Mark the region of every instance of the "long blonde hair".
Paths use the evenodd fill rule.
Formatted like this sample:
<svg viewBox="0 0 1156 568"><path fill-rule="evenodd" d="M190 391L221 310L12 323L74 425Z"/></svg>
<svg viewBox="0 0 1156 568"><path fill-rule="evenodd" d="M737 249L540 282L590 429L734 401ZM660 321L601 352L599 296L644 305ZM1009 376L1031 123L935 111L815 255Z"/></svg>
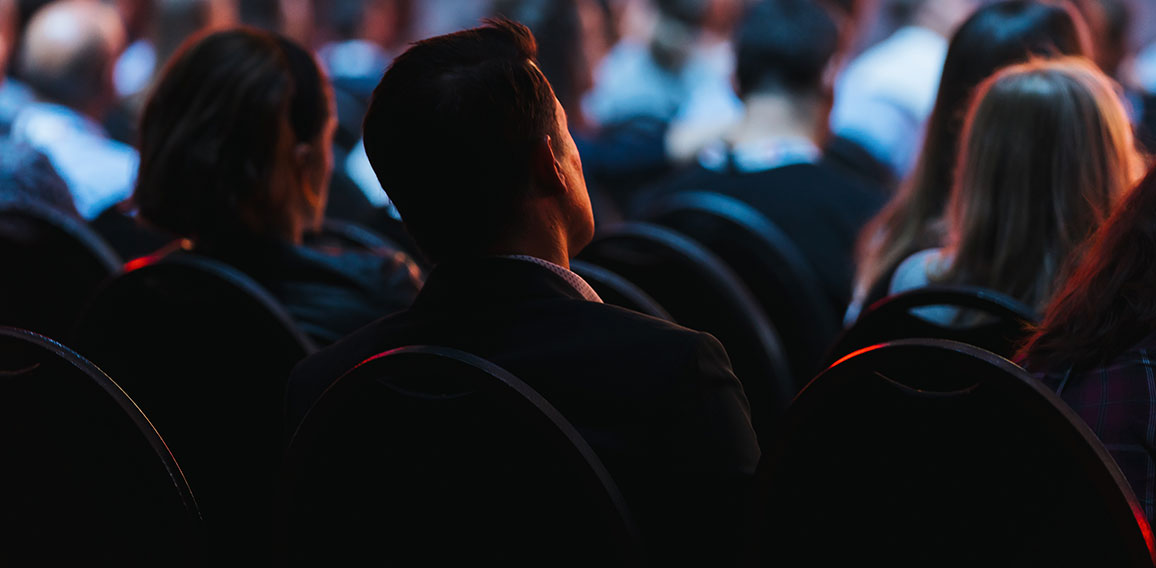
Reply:
<svg viewBox="0 0 1156 568"><path fill-rule="evenodd" d="M888 203L862 230L857 246L856 297L862 299L907 256L922 249L940 245L944 236L943 215L951 188L965 112L979 84L1002 67L1027 61L1034 56L1092 55L1091 40L1080 16L1069 4L1023 0L997 2L981 8L962 24L951 40L946 57L935 105L928 120L926 132L915 168Z"/></svg>
<svg viewBox="0 0 1156 568"><path fill-rule="evenodd" d="M946 256L952 259L950 267L937 281L980 285L1009 295L1041 310L1049 300L1066 265L1078 256L1083 242L1101 224L1142 173L1145 166L1134 145L1130 122L1117 86L1088 59L1075 57L1025 63L1006 68L982 83L965 121L955 181L946 211Z"/></svg>

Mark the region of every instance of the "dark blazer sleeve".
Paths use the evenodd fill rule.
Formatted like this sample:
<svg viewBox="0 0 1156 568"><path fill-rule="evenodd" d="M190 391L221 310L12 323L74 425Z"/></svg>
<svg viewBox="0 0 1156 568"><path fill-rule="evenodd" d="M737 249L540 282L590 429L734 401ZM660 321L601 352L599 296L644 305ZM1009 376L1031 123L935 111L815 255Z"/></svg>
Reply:
<svg viewBox="0 0 1156 568"><path fill-rule="evenodd" d="M722 345L712 335L697 333L691 337L685 353L684 380L677 391L678 400L670 401L671 414L668 418L665 445L672 453L666 479L656 480L663 494L673 501L657 509L669 511L664 519L648 519L666 533L661 540L670 543L667 550L655 551L652 559L659 565L732 565L741 551L751 482L760 457L760 450L750 419L748 402Z"/></svg>

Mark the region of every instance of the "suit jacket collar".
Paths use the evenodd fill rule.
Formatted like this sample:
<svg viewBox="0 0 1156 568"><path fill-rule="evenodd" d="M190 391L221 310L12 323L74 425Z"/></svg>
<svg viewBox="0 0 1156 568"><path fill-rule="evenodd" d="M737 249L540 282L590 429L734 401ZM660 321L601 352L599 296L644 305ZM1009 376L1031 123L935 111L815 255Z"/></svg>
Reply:
<svg viewBox="0 0 1156 568"><path fill-rule="evenodd" d="M455 306L471 309L488 304L508 304L534 300L567 299L586 301L581 294L560 276L545 267L523 260L493 257L445 262L435 267L428 276L412 307L415 310L437 310Z"/></svg>

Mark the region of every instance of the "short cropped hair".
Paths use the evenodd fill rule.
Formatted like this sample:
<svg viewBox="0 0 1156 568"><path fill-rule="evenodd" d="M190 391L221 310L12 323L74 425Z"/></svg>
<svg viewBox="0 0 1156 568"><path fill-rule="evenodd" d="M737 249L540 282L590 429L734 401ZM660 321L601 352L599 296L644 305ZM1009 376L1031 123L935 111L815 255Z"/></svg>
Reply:
<svg viewBox="0 0 1156 568"><path fill-rule="evenodd" d="M816 0L759 0L748 8L737 34L736 47L736 75L739 91L744 95L760 92L816 92L821 88L823 72L842 45L839 25L830 9Z"/></svg>
<svg viewBox="0 0 1156 568"><path fill-rule="evenodd" d="M433 262L480 254L511 233L530 187L533 148L548 135L557 142L558 118L553 90L536 63L536 41L526 26L504 19L490 19L483 26L420 41L396 58L375 90L364 120L364 143L370 163L417 244Z"/></svg>
<svg viewBox="0 0 1156 568"><path fill-rule="evenodd" d="M43 99L74 108L81 108L107 95L108 78L119 54L115 51L123 48L124 32L119 15L112 7L97 3L90 4L73 1L53 3L40 8L31 18L25 31L20 48L18 64L21 78Z"/></svg>

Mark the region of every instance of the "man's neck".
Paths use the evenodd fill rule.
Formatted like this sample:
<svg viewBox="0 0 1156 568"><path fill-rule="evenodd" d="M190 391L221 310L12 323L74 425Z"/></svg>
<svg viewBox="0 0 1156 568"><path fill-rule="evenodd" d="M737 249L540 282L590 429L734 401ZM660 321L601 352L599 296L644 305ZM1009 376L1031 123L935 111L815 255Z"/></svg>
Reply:
<svg viewBox="0 0 1156 568"><path fill-rule="evenodd" d="M783 94L755 94L744 98L744 117L726 137L731 146L771 138L805 138L818 144L822 126L822 103L808 97L796 97Z"/></svg>
<svg viewBox="0 0 1156 568"><path fill-rule="evenodd" d="M530 256L544 260L565 268L569 270L569 251L564 239L545 238L540 237L511 239L511 241L491 250L490 254L497 256Z"/></svg>

